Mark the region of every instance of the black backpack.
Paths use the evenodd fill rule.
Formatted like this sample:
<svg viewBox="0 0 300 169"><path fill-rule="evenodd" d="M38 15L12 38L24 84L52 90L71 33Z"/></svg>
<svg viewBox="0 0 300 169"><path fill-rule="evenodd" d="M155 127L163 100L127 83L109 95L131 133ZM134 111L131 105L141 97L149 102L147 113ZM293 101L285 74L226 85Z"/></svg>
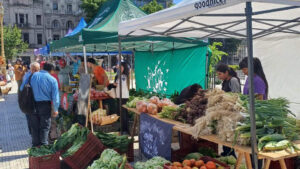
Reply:
<svg viewBox="0 0 300 169"><path fill-rule="evenodd" d="M30 83L31 79L31 78L33 74L31 74L27 83L27 84L24 85L24 87L22 91L19 91L18 98L18 100L19 106L22 112L26 114L32 114L35 110L35 102L32 88Z"/></svg>

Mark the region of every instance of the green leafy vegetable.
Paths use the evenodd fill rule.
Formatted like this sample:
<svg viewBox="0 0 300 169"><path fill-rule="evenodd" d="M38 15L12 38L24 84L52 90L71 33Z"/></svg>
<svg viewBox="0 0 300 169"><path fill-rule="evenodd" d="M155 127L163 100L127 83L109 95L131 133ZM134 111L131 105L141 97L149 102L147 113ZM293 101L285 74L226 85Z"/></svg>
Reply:
<svg viewBox="0 0 300 169"><path fill-rule="evenodd" d="M170 163L169 161L161 157L153 157L153 158L145 162L138 162L134 164L134 169L163 169L164 164L169 163Z"/></svg>
<svg viewBox="0 0 300 169"><path fill-rule="evenodd" d="M39 147L33 147L27 150L29 156L35 157L39 157L52 154L55 154L55 150L53 149L53 145L43 145Z"/></svg>

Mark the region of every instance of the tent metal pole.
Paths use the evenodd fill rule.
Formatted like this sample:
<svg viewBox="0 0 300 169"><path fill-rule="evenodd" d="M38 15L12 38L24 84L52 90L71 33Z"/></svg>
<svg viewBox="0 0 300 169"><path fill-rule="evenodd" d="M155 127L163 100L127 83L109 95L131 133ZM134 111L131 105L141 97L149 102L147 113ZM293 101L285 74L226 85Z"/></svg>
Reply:
<svg viewBox="0 0 300 169"><path fill-rule="evenodd" d="M121 49L122 51L121 46L121 38L122 37L118 36L119 50L119 66L118 73L119 75L117 80L119 80L119 108L120 116L121 134L123 134L124 130L123 118L124 118L123 114L122 113L122 80L121 75L122 77L121 72L121 59L122 61L121 53L122 53ZM117 90L116 92L118 92Z"/></svg>
<svg viewBox="0 0 300 169"><path fill-rule="evenodd" d="M206 69L205 67L206 72L205 79L205 89L208 89L208 72L209 68L208 63L209 58L208 60L209 55L207 51L206 56L206 64L205 65Z"/></svg>
<svg viewBox="0 0 300 169"><path fill-rule="evenodd" d="M89 73L88 72L87 65L87 60L86 51L86 47L87 46L83 45L83 50L84 62L85 70L85 74Z"/></svg>
<svg viewBox="0 0 300 169"><path fill-rule="evenodd" d="M253 80L254 76L253 59L253 45L252 26L252 3L250 2L246 2L246 9L245 9L247 24L247 38L248 58L248 69L249 97L249 109L251 125L251 143L252 155L254 163L254 169L258 169L257 147L256 131L255 112L255 106L254 87Z"/></svg>
<svg viewBox="0 0 300 169"><path fill-rule="evenodd" d="M131 60L131 71L130 69L131 75L131 79L130 77L131 84L131 88L134 88L134 84L133 86L134 83L133 82L134 78L133 80L133 73L134 73L133 69L134 71L133 66L133 60L135 57L135 50L132 51Z"/></svg>

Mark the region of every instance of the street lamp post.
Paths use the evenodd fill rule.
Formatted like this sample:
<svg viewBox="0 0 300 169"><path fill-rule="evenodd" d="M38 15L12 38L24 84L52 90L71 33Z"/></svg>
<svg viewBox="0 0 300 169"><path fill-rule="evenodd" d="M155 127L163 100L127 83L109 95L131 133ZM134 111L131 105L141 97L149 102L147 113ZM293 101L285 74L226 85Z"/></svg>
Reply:
<svg viewBox="0 0 300 169"><path fill-rule="evenodd" d="M4 39L3 24L4 8L1 2L0 3L0 19L1 35L1 50L0 65L1 69L2 67L2 71L6 76L6 62L5 58L4 45Z"/></svg>

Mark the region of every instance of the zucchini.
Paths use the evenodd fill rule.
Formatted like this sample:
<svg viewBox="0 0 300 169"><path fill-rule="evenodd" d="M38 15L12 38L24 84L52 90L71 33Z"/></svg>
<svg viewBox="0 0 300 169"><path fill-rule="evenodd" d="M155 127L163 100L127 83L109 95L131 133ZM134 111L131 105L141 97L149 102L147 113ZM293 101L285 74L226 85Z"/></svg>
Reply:
<svg viewBox="0 0 300 169"><path fill-rule="evenodd" d="M241 125L243 126L239 126L234 130L239 131L250 131L251 127L251 126L250 122L249 124ZM256 122L256 127L259 128L263 127L263 122L259 121Z"/></svg>
<svg viewBox="0 0 300 169"><path fill-rule="evenodd" d="M265 133L265 128L258 128L260 129L256 129L256 136L259 137L263 136ZM251 132L247 132L245 133L241 133L240 136L242 138L250 138L251 136Z"/></svg>
<svg viewBox="0 0 300 169"><path fill-rule="evenodd" d="M274 151L283 150L287 148L288 148L288 147L290 143L288 140L283 140L278 142L274 141L271 141L266 144L263 149L266 151Z"/></svg>
<svg viewBox="0 0 300 169"><path fill-rule="evenodd" d="M284 136L280 134L270 134L272 135L267 135L259 139L259 142L268 141L266 142L273 141L280 141L285 139L285 136Z"/></svg>

